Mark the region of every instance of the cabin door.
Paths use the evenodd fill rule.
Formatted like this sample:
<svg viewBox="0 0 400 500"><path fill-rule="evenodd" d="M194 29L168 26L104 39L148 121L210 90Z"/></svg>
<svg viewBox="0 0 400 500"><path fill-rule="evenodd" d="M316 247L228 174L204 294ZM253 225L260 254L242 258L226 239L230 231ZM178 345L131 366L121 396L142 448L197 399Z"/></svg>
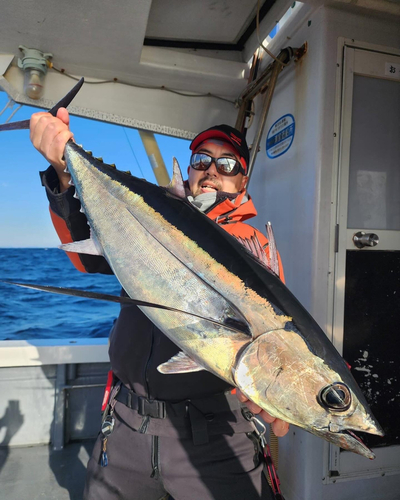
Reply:
<svg viewBox="0 0 400 500"><path fill-rule="evenodd" d="M330 475L337 480L348 478L400 473L400 236L400 51L375 51L345 45L344 57L339 161L334 306L334 343L352 368L352 372L363 391L374 414L386 432L385 438L363 435L364 442L376 452L377 459L372 462L332 446L330 452Z"/></svg>

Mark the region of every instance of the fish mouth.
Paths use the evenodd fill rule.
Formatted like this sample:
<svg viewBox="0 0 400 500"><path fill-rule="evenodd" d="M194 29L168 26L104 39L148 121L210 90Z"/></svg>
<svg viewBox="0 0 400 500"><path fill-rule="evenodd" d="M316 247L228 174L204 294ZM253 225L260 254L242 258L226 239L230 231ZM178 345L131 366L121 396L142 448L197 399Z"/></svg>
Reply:
<svg viewBox="0 0 400 500"><path fill-rule="evenodd" d="M367 447L360 437L350 430L346 429L336 432L332 432L325 428L326 429L315 429L310 431L318 436L323 438L345 450L351 451L358 454L363 456L372 460L375 458L375 455L371 449ZM374 431L374 434L380 435L384 436L383 432L379 431L379 433Z"/></svg>

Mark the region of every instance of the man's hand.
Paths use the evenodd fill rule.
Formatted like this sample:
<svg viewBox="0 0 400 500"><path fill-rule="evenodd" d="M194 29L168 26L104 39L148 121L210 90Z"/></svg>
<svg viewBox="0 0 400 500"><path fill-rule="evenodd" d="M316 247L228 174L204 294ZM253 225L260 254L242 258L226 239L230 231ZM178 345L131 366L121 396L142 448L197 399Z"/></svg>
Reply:
<svg viewBox="0 0 400 500"><path fill-rule="evenodd" d="M236 395L241 403L245 403L248 408L252 413L257 414L266 422L270 424L275 435L279 437L286 435L289 430L289 425L288 423L274 417L269 414L247 398L239 389L236 389Z"/></svg>
<svg viewBox="0 0 400 500"><path fill-rule="evenodd" d="M33 145L47 160L55 169L60 181L60 192L67 190L69 186L70 175L64 172L65 168L65 161L62 159L66 143L74 136L69 129L69 112L64 108L59 108L56 118L45 112L36 113L32 115L30 123L30 138Z"/></svg>

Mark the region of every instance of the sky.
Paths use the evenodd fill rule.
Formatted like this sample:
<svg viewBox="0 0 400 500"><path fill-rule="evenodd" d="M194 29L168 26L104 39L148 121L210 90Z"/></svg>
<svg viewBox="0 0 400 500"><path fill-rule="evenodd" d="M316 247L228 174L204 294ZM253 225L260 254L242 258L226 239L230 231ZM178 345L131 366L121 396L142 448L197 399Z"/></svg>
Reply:
<svg viewBox="0 0 400 500"><path fill-rule="evenodd" d="M47 199L38 172L47 168L47 162L33 147L29 138L29 130L0 131L0 247L39 247L43 248L56 247L59 241L50 220ZM71 116L70 127L74 134L76 142L97 156L101 156L106 163L115 163L119 170L130 170L132 174L156 183L150 163L137 130L78 117ZM172 156L176 157L181 167L184 178L190 155L189 141L155 134L156 139L170 176L172 172ZM18 105L4 109L9 101L6 92L0 92L0 123L5 123ZM9 121L17 121L27 119L39 109L23 105Z"/></svg>
<svg viewBox="0 0 400 500"><path fill-rule="evenodd" d="M51 224L48 209L48 202L41 184L38 172L47 168L46 160L34 149L29 139L29 130L0 132L0 248L9 247L55 247L60 243ZM76 142L97 156L101 156L108 163L115 163L118 169L130 170L132 174L156 183L151 166L137 130L87 119L71 116L70 127L74 134ZM177 158L185 178L189 157L189 141L155 134L163 158L170 176L172 172L172 156ZM5 122L16 109L18 105L4 109L9 99L6 93L0 90L0 124ZM267 45L285 23L292 13L295 1L264 41ZM17 121L29 118L38 109L23 105L9 121Z"/></svg>

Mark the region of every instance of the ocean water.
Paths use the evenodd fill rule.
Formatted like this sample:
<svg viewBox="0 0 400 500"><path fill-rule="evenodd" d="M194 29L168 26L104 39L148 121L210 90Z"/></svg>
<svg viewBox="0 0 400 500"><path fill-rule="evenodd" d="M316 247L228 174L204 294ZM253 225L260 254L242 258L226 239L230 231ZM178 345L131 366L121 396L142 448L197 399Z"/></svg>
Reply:
<svg viewBox="0 0 400 500"><path fill-rule="evenodd" d="M119 312L119 305L107 302L25 289L0 283L0 340L46 339L104 337L108 336L114 320ZM119 295L121 288L116 278L111 275L88 274L77 271L63 251L56 248L43 249L37 248L0 248L0 279L13 281L74 288L95 292Z"/></svg>

